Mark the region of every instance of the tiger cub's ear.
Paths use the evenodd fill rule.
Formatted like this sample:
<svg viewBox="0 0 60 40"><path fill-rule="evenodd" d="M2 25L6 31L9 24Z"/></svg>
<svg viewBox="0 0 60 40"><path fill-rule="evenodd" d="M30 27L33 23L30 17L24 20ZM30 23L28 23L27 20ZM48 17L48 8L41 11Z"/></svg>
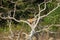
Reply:
<svg viewBox="0 0 60 40"><path fill-rule="evenodd" d="M30 18L32 19L27 19L28 22L31 23L35 21L37 19L33 18Z"/></svg>

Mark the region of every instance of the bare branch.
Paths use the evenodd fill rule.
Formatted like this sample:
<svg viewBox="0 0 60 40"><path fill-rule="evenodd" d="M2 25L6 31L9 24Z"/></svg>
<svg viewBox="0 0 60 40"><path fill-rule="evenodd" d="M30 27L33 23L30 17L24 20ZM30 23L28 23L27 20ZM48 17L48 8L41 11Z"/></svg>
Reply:
<svg viewBox="0 0 60 40"><path fill-rule="evenodd" d="M41 16L40 18L46 17L47 16L60 7L59 3L58 3L56 8L55 8L51 11L45 15Z"/></svg>
<svg viewBox="0 0 60 40"><path fill-rule="evenodd" d="M44 9L42 9L41 12L39 7L39 14L46 9L46 2L44 5ZM40 16L39 16L35 25L35 27L36 27L40 19Z"/></svg>
<svg viewBox="0 0 60 40"><path fill-rule="evenodd" d="M52 25L43 26L45 27L41 30L35 32L37 33L43 31L45 31L51 33L55 33L57 32L53 32L49 31L50 26L51 27L54 26L58 27L56 26L60 27L60 24L50 24Z"/></svg>
<svg viewBox="0 0 60 40"><path fill-rule="evenodd" d="M34 16L37 17L40 13L46 9L46 4L50 2L52 2L52 0L49 0L51 1L40 3L42 4L38 4L39 12L37 15ZM40 10L40 7L43 3L45 5L44 8L45 9Z"/></svg>
<svg viewBox="0 0 60 40"><path fill-rule="evenodd" d="M60 8L59 2L58 4L56 8L55 8L45 15L42 16L40 15L42 11L43 12L46 8L46 4L52 1L53 0L51 0L47 2L44 2L38 5L39 11L39 13L33 17L36 19L34 22L33 21L31 25L28 21L22 20L17 20L14 16L15 16L16 8L16 4L14 5L14 9L13 17L11 17L11 11L8 11L8 17L3 17L0 15L1 20L2 19L6 19L8 22L9 26L9 30L11 34L12 35L8 37L11 38L13 40L13 38L12 38L14 35L12 31L11 24L12 21L10 20L13 20L20 23L21 22L23 22L29 25L31 28L30 34L24 33L21 34L25 34L27 36L26 39L28 37L29 40L32 40L33 35L37 32L39 32L44 31L44 30L48 32L50 27L53 26L53 24L48 26L47 25L47 29L46 27L41 30L37 31L35 31L35 27L36 29L38 22L39 24L39 20L47 16L57 9L59 6ZM44 7L41 11L40 7L43 3L44 5ZM20 33L19 31L17 39L18 40L20 36L19 37ZM60 25L55 25L56 26L60 26Z"/></svg>
<svg viewBox="0 0 60 40"><path fill-rule="evenodd" d="M16 9L16 5L17 1L14 6L14 11L13 18L15 15Z"/></svg>

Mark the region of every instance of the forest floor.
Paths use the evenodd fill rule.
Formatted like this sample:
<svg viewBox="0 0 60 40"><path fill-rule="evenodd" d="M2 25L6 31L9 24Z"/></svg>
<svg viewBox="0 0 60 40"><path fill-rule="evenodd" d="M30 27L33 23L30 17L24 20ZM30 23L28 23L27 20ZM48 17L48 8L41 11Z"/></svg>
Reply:
<svg viewBox="0 0 60 40"><path fill-rule="evenodd" d="M49 39L45 39L49 37L45 37L48 35L44 34L44 35L39 37L40 39L39 40L60 40L60 34L58 34L54 35L54 39L53 38L53 34L50 34L50 35ZM7 33L1 32L0 33L0 40L12 40L8 38L6 38L3 36L8 36L10 34L6 32ZM16 37L18 36L13 36L15 37L14 40L16 40ZM38 39L34 38L32 39L36 40ZM20 40L24 40L22 39L24 38L20 39Z"/></svg>

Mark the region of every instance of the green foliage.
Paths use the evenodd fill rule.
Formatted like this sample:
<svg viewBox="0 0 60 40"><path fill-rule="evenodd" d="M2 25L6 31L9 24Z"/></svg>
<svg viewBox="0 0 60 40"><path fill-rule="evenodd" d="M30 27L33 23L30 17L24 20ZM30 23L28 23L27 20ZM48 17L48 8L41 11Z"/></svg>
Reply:
<svg viewBox="0 0 60 40"><path fill-rule="evenodd" d="M58 9L53 12L45 18L44 19L43 24L59 24L60 22L60 6Z"/></svg>
<svg viewBox="0 0 60 40"><path fill-rule="evenodd" d="M38 9L38 5L36 3L32 3L32 2L34 2L34 0L31 2L30 0L28 2L23 2L23 0L13 0L13 2L18 2L16 3L16 12L15 11L16 14L15 17L17 20L24 19L24 20L27 20L27 19L32 18L34 17L34 13L36 13L37 14L39 9ZM42 25L49 25L49 24L60 24L60 7L45 18L43 19L43 22L41 22ZM5 16L8 11L12 10L11 15L13 15L14 5L15 5L15 3L12 3L9 0L2 0L2 6L3 6L3 8L0 8L0 12L3 12ZM32 30L31 29L27 24L24 23L19 23L13 20L12 22L12 25L11 26L12 26L12 30L20 30L23 29L23 30L28 32ZM54 1L47 4L47 7L46 10L42 12L41 15L47 14L48 12L51 11L53 8L55 8L57 5L55 0L53 0ZM7 24L6 21L3 21L3 20L0 21L0 31L4 31L4 30L7 30L8 31L9 28L6 26ZM53 27L51 29L54 31L56 30L56 27ZM43 9L44 8L44 4L41 5L41 9ZM23 24L25 25L23 26ZM31 3L30 2L31 2ZM1 4L0 4L1 5ZM5 26L4 26L5 25ZM2 27L3 27L3 28ZM2 29L1 28L2 28Z"/></svg>
<svg viewBox="0 0 60 40"><path fill-rule="evenodd" d="M6 26L2 27L0 25L0 32L8 32L9 30L10 29Z"/></svg>
<svg viewBox="0 0 60 40"><path fill-rule="evenodd" d="M55 26L52 26L50 29L50 31L57 32L59 28Z"/></svg>

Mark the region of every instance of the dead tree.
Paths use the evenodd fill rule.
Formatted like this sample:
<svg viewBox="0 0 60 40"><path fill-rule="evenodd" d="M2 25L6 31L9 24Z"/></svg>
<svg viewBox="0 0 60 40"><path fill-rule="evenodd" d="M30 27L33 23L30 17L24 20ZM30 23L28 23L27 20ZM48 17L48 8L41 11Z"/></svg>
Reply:
<svg viewBox="0 0 60 40"><path fill-rule="evenodd" d="M38 31L35 31L35 27L36 29L38 22L39 24L39 20L40 20L47 16L57 9L59 7L60 7L59 3L57 3L57 7L55 8L45 15L41 16L41 12L44 12L42 11L46 10L46 4L52 1L50 0L51 1L40 3L42 4L38 4L39 12L38 14L34 16L35 21L34 21L31 23L26 20L18 20L13 16L15 16L16 8L16 3L14 6L14 13L12 18L11 15L11 11L8 11L8 17L1 17L1 16L0 14L0 18L4 19L8 19L6 18L10 19L8 20L7 21L9 25L10 30L9 28L9 30L11 34L11 35L7 37L10 38L12 40L13 40L14 35L11 28L12 28L11 25L12 20L16 21L17 22L23 22L27 24L31 27L31 30L29 34L22 32L24 33L21 33L26 35L26 38L25 36L26 40L32 40L32 38L34 35L34 34L43 30L46 30L48 33L48 30L47 29L43 29ZM17 39L15 40L19 40L20 36L20 31L17 35ZM43 3L44 4L44 8L41 10L40 7Z"/></svg>

